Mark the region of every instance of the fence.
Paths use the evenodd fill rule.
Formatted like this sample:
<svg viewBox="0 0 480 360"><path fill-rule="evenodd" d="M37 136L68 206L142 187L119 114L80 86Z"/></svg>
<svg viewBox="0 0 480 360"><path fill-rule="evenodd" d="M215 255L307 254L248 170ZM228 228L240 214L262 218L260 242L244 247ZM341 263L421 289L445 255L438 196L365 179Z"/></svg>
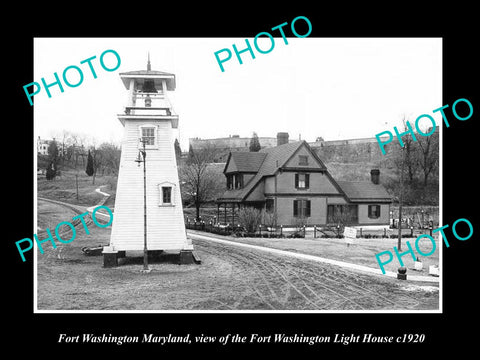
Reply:
<svg viewBox="0 0 480 360"><path fill-rule="evenodd" d="M402 223L406 224L408 227L412 226L415 228L427 229L431 226L438 227L439 223L439 206L402 206ZM390 217L393 223L398 223L399 211L398 206L391 205L391 215Z"/></svg>
<svg viewBox="0 0 480 360"><path fill-rule="evenodd" d="M304 226L282 225L271 227L264 225L259 226L254 233L249 233L241 226L236 223L234 227L228 221L234 217L237 223L237 214L233 215L232 211L228 208L226 214L227 222L220 222L226 218L223 209L218 219L216 208L202 209L202 215L199 221L194 220L195 217L193 209L185 209L185 224L187 229L199 230L222 235L229 235L241 237L306 238L343 238L343 226L327 225L308 225ZM427 207L410 207L405 206L402 210L402 237L410 238L415 238L422 234L427 234L432 235L432 229L438 227L439 220L438 207L433 206ZM391 206L390 226L380 227L362 227L354 226L357 230L357 238L398 238L398 207Z"/></svg>
<svg viewBox="0 0 480 360"><path fill-rule="evenodd" d="M337 226L305 226L297 227L280 225L275 227L268 227L264 225L260 225L255 232L248 232L240 225L233 226L229 224L200 221L186 221L185 224L187 229L203 231L227 236L248 237L285 238L343 238L343 227ZM357 238L398 238L398 229L385 228L378 228L374 229L370 228L357 227ZM432 237L432 228L422 229L415 229L412 227L406 229L402 229L402 238L415 238L422 234L428 234Z"/></svg>

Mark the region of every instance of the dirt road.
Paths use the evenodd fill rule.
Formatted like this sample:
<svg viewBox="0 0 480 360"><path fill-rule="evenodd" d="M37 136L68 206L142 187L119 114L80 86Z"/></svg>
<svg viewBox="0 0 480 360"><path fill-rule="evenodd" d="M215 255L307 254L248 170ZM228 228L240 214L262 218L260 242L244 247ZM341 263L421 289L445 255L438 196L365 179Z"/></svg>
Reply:
<svg viewBox="0 0 480 360"><path fill-rule="evenodd" d="M241 282L236 284L237 292L241 290L241 294L233 304L229 304L230 308L236 309L297 310L405 310L438 309L438 286L411 284L406 285L395 279L390 279L348 271L335 266L279 256L262 252L194 239L193 243L197 251L228 262L232 265L229 269L230 277Z"/></svg>

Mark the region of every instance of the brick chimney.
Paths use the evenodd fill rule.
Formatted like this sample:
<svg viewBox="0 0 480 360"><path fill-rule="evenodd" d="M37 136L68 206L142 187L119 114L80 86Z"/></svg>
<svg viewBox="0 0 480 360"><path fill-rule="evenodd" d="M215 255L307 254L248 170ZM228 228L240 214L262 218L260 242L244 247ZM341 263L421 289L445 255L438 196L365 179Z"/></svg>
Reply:
<svg viewBox="0 0 480 360"><path fill-rule="evenodd" d="M290 143L289 142L289 134L286 132L281 132L277 133L277 146Z"/></svg>
<svg viewBox="0 0 480 360"><path fill-rule="evenodd" d="M372 183L377 184L379 184L380 176L380 170L378 169L372 169L371 172L371 179Z"/></svg>

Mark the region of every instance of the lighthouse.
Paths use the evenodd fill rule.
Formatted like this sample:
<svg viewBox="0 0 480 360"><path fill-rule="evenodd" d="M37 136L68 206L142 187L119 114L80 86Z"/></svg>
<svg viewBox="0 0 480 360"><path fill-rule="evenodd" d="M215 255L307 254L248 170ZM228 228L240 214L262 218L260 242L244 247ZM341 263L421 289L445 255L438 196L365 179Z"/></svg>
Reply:
<svg viewBox="0 0 480 360"><path fill-rule="evenodd" d="M117 258L126 256L128 251L144 251L145 260L148 253L163 251L178 251L180 263L193 263L193 246L186 235L174 144L173 130L178 127L179 117L174 111L168 97L168 92L176 90L176 80L174 74L151 69L150 57L148 57L147 69L120 73L121 80L128 92L127 103L124 113L117 116L124 128L124 134L121 147L121 155L110 244L103 248L104 267L117 266Z"/></svg>

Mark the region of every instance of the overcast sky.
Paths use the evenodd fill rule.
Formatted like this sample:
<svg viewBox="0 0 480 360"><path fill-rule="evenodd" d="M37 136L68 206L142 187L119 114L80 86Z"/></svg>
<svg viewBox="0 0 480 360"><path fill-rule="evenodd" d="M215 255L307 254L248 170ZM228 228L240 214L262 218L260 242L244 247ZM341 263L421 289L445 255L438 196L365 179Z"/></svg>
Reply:
<svg viewBox="0 0 480 360"><path fill-rule="evenodd" d="M54 81L54 71L61 77L64 69L73 64L83 69L84 82L74 89L64 85L64 94L55 86L51 88L52 98L48 98L44 88L34 99L35 134L44 138L49 138L66 130L94 137L98 142L109 141L121 143L123 128L116 115L124 112L127 92L119 76L121 72L146 69L147 53L150 52L152 69L176 74L177 89L169 95L175 111L180 117L178 135L183 150L188 150L188 139L192 137L208 138L225 137L235 134L250 137L254 130L260 136L276 136L276 132L289 132L290 138L314 141L320 135L326 140L372 137L385 130L393 130L393 125L401 126L403 114L413 123L417 116L428 113L441 123L440 113L432 114L432 110L442 106L442 40L438 38L288 38L288 46L279 38L275 38L275 47L269 54L260 54L254 49L256 58L252 59L248 52L242 53L243 65L239 64L235 56L223 64L226 72L221 72L213 52L236 45L238 49L244 49L245 38L36 38L34 44L34 80L40 83L43 76L47 84ZM118 70L107 72L100 67L99 56L107 49L114 49L121 56L121 64ZM97 55L92 62L98 77L94 80L87 64L80 65L80 61ZM261 49L268 49L270 41L266 38L259 42ZM115 65L114 57L110 54L104 58ZM70 71L71 81L75 80L74 71Z"/></svg>

